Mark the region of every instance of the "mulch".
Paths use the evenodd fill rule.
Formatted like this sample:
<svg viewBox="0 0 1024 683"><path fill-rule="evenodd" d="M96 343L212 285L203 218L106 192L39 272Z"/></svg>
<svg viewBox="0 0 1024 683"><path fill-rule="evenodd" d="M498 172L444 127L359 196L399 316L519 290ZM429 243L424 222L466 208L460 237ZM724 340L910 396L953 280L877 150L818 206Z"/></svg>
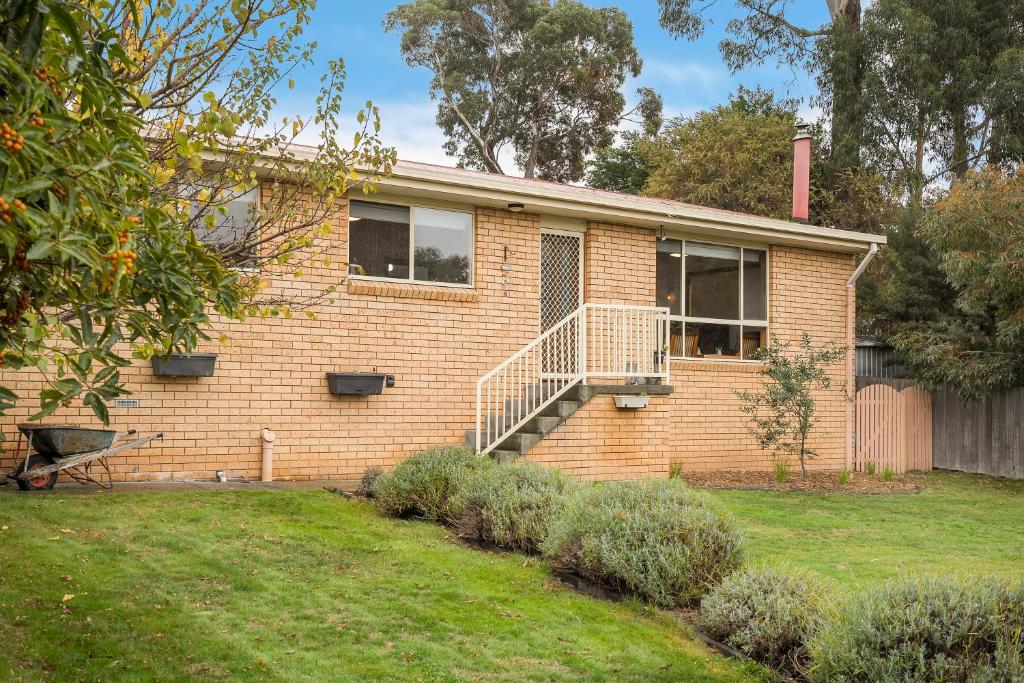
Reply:
<svg viewBox="0 0 1024 683"><path fill-rule="evenodd" d="M708 471L703 472L683 472L682 480L691 487L703 489L756 490L801 492L842 493L873 494L877 495L915 493L923 490L926 486L923 478L910 474L896 475L888 482L879 474L871 475L852 471L848 483L840 483L838 472L811 471L806 475L791 472L782 483L778 482L773 471Z"/></svg>

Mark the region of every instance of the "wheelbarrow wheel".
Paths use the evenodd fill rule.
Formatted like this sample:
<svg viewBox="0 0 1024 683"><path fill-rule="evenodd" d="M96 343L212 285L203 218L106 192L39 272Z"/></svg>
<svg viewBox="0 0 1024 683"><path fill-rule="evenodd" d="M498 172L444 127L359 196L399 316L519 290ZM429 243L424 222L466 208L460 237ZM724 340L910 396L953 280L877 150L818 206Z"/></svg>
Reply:
<svg viewBox="0 0 1024 683"><path fill-rule="evenodd" d="M20 478L16 479L19 489L26 491L40 491L53 489L58 479L58 472L54 472L36 477L31 477L24 479ZM23 463L16 471L16 476L27 470L30 474L33 470L42 469L54 463L49 457L36 454L29 457L27 465Z"/></svg>

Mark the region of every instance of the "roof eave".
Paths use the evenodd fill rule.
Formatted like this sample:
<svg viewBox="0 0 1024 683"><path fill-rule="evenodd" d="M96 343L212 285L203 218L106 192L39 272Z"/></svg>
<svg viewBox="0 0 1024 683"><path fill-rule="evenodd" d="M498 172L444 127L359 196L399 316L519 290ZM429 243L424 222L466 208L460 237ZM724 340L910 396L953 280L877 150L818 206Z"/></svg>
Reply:
<svg viewBox="0 0 1024 683"><path fill-rule="evenodd" d="M621 223L646 227L664 226L668 229L692 230L727 237L854 253L868 250L872 243L882 245L887 241L885 236L837 230L810 225L685 206L667 207L661 203L627 195L610 197L602 195L590 197L576 193L568 186L521 183L520 179L494 175L460 175L454 177L440 169L426 169L398 163L390 176L379 183L384 190L402 189L421 195L502 207L513 201L525 203L527 211L577 217L596 222Z"/></svg>

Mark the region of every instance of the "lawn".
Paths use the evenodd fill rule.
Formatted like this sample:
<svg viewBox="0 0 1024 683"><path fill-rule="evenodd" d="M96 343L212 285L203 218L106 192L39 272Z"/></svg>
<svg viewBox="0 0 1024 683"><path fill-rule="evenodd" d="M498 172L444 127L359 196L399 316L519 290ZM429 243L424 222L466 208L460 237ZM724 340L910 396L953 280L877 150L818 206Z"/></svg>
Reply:
<svg viewBox="0 0 1024 683"><path fill-rule="evenodd" d="M750 681L751 672L699 646L674 617L630 603L615 604L585 597L555 581L541 564L517 555L504 556L457 547L436 525L381 518L373 507L321 491L275 491L135 493L80 495L60 493L1 496L0 510L0 680L195 679L473 681L625 680Z"/></svg>
<svg viewBox="0 0 1024 683"><path fill-rule="evenodd" d="M968 474L933 472L923 476L928 488L923 493L892 495L822 495L818 494L733 491L714 491L711 495L736 515L747 532L747 547L753 560L776 560L782 558L835 578L848 587L869 586L904 572L991 572L1019 578L1024 574L1024 480L1008 480Z"/></svg>
<svg viewBox="0 0 1024 683"><path fill-rule="evenodd" d="M382 518L373 507L322 491L250 491L93 494L0 495L0 679L65 680L234 678L276 680L660 680L740 681L761 678L756 671L711 654L672 616L630 602L617 604L582 596L553 579L542 563L517 555L499 555L460 547L440 526ZM838 579L847 590L876 583L901 572L991 572L1019 576L1024 563L1024 483L969 475L932 473L924 493L888 496L722 491L712 493L746 528L748 554L754 561L785 559Z"/></svg>

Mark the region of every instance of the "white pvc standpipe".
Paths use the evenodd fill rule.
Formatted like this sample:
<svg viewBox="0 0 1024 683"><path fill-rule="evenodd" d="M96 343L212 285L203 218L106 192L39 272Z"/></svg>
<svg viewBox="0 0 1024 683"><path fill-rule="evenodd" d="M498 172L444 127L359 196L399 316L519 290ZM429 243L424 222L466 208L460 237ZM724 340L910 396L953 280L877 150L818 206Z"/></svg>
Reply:
<svg viewBox="0 0 1024 683"><path fill-rule="evenodd" d="M264 428L261 433L262 443L262 452L261 481L265 482L269 482L273 481L273 445L275 438L275 433L268 428Z"/></svg>

